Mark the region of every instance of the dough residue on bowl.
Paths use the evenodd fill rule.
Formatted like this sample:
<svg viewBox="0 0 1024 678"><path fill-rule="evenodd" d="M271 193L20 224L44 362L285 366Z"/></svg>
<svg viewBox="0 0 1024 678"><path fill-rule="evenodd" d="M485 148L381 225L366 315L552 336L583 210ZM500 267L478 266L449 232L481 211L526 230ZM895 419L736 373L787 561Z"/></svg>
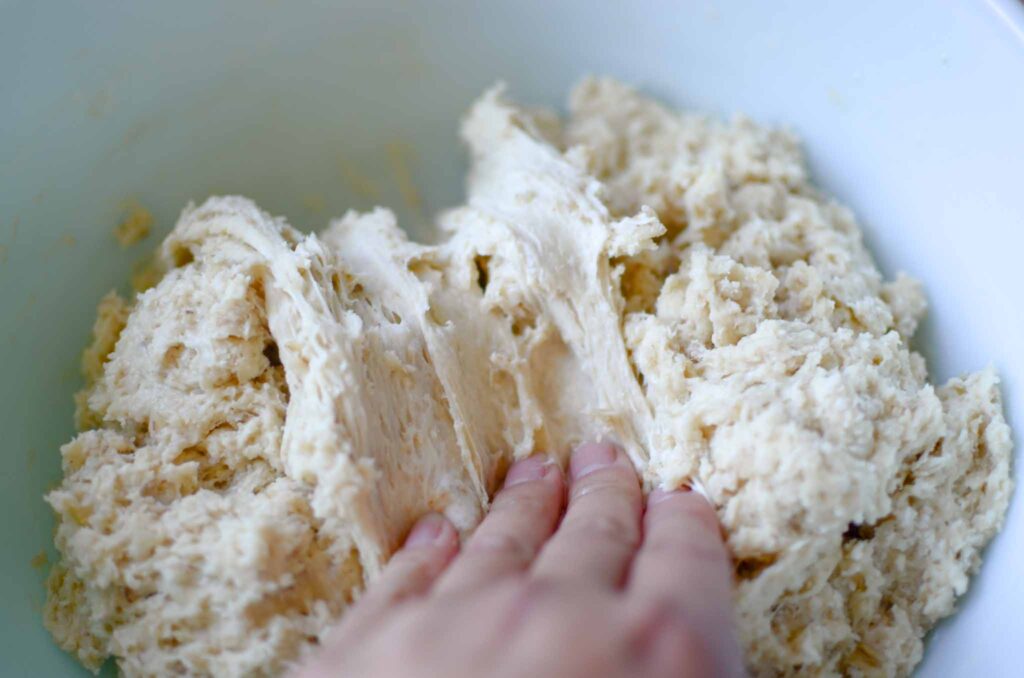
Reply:
<svg viewBox="0 0 1024 678"><path fill-rule="evenodd" d="M101 302L93 344L85 354L86 388L78 398L79 435L62 448L64 481L46 497L60 517L55 541L63 559L52 572L45 621L59 643L92 669L113 655L125 675L273 675L305 655L386 561L414 520L428 510L443 510L465 534L480 520L511 461L544 450L564 459L573 443L604 436L620 441L650 487L697 483L717 509L735 562L737 622L750 670L757 675L906 675L921 658L924 633L953 609L1008 507L1011 440L991 369L932 386L923 359L907 345L926 306L920 285L904 275L885 281L864 246L852 213L813 189L795 137L739 118L729 123L667 109L615 81L589 78L574 89L568 119L516 106L496 87L474 104L461 128L472 157L465 204L440 215L441 243L429 246L410 242L387 209L344 215L319 234L304 235L240 197L221 197L187 208L160 250L161 281L129 302L113 295Z"/></svg>
<svg viewBox="0 0 1024 678"><path fill-rule="evenodd" d="M128 200L124 204L125 208L129 211L128 216L119 223L113 230L114 237L124 249L136 244L148 236L152 228L154 220L151 213L140 204L132 200Z"/></svg>

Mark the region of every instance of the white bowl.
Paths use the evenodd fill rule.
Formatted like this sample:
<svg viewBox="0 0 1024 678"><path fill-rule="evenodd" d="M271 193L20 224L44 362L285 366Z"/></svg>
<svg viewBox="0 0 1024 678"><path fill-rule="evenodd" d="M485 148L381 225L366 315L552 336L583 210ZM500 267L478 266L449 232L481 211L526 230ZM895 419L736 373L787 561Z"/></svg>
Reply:
<svg viewBox="0 0 1024 678"><path fill-rule="evenodd" d="M6 675L63 675L77 671L75 662L56 648L40 624L45 568L29 564L43 550L52 562L51 515L40 496L60 476L58 446L71 436L72 392L97 301L109 287L124 286L133 264L168 230L183 204L211 193L243 193L303 228L319 227L347 207L368 208L374 200L345 188L342 165L381 180L380 202L402 206L384 148L398 141L416 151L410 165L429 212L458 201L463 163L455 121L475 95L497 78L506 79L519 99L558 106L572 81L586 72L614 74L678 105L787 124L803 136L817 182L857 211L876 256L887 274L902 268L925 281L932 309L920 340L936 380L993 363L1003 376L1007 410L1019 440L1024 433L1024 235L1024 8L1014 0L936 3L864 1L858 3L784 2L556 2L292 3L264 0L172 3L5 3L0 10L0 340L4 357L0 396L0 433L3 437L0 662ZM1024 664L1018 619L1024 603L1024 507L1017 501L958 614L933 634L921 672L925 676L1012 675ZM135 199L157 215L157 233L141 245L122 251L110 233Z"/></svg>

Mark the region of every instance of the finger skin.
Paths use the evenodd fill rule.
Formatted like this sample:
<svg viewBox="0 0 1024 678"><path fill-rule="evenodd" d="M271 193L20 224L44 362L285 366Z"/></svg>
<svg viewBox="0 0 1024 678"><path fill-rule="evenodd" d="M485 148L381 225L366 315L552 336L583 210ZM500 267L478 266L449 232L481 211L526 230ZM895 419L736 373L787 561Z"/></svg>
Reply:
<svg viewBox="0 0 1024 678"><path fill-rule="evenodd" d="M666 492L657 490L649 497L643 523L644 539L631 569L629 591L652 596L660 600L674 600L690 609L727 610L730 604L731 586L731 572L728 553L721 537L717 517L709 502L697 493L686 491Z"/></svg>
<svg viewBox="0 0 1024 678"><path fill-rule="evenodd" d="M683 613L693 627L702 631L713 654L724 659L740 656L732 626L732 572L728 551L722 539L718 520L713 508L705 498L694 492L657 490L649 496L643 523L643 542L632 565L626 595L632 599L674 606ZM720 663L724 675L742 675L742 666L730 661Z"/></svg>
<svg viewBox="0 0 1024 678"><path fill-rule="evenodd" d="M591 443L580 446L574 453L570 463L571 480L569 504L563 522L539 555L532 570L532 575L541 580L564 581L615 588L623 584L631 560L640 541L640 524L642 495L635 471L625 452L610 443Z"/></svg>
<svg viewBox="0 0 1024 678"><path fill-rule="evenodd" d="M379 577L346 615L342 627L356 627L366 623L407 598L422 595L426 592L455 556L459 548L458 534L452 524L440 514L429 514L420 520L410 532L403 547L395 553Z"/></svg>
<svg viewBox="0 0 1024 678"><path fill-rule="evenodd" d="M505 486L497 493L489 513L468 541L460 554L440 579L435 589L437 594L481 588L499 579L528 569L541 547L555 529L564 503L565 486L561 470L553 461L543 455L536 455L513 465L506 477Z"/></svg>

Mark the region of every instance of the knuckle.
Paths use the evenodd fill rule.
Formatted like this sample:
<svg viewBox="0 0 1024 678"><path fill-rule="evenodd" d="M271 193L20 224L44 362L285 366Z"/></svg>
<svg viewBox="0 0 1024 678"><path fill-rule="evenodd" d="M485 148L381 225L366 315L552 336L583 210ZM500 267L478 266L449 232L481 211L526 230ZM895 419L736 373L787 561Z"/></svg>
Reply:
<svg viewBox="0 0 1024 678"><path fill-rule="evenodd" d="M663 503L672 509L672 515L676 520L683 521L696 525L700 528L712 533L719 534L720 526L717 514L714 508L703 499L691 494L686 494Z"/></svg>
<svg viewBox="0 0 1024 678"><path fill-rule="evenodd" d="M519 587L517 596L520 602L525 603L535 604L540 601L549 599L558 589L557 584L553 582L538 578L523 579Z"/></svg>
<svg viewBox="0 0 1024 678"><path fill-rule="evenodd" d="M639 484L635 474L622 467L614 466L594 471L572 485L571 497L575 499L594 493L611 493L630 494L639 493Z"/></svg>
<svg viewBox="0 0 1024 678"><path fill-rule="evenodd" d="M506 532L477 533L469 541L463 553L465 557L499 557L520 560L526 560L533 556L533 549L522 540Z"/></svg>
<svg viewBox="0 0 1024 678"><path fill-rule="evenodd" d="M550 487L540 483L531 483L527 482L503 490L496 495L493 503L492 512L501 511L507 511L537 513L542 513L552 510L553 498L555 494Z"/></svg>
<svg viewBox="0 0 1024 678"><path fill-rule="evenodd" d="M644 598L638 602L637 614L635 624L639 629L652 628L658 628L683 615L679 605L673 601L653 598Z"/></svg>
<svg viewBox="0 0 1024 678"><path fill-rule="evenodd" d="M609 542L626 544L634 547L639 545L640 539L639 530L635 522L624 517L607 514L599 514L579 519L565 528L572 539L591 543L596 542L605 543Z"/></svg>
<svg viewBox="0 0 1024 678"><path fill-rule="evenodd" d="M703 540L696 540L688 539L681 535L671 537L662 537L649 540L643 545L643 551L658 560L687 561L702 563L724 565L727 556L722 545L708 543Z"/></svg>

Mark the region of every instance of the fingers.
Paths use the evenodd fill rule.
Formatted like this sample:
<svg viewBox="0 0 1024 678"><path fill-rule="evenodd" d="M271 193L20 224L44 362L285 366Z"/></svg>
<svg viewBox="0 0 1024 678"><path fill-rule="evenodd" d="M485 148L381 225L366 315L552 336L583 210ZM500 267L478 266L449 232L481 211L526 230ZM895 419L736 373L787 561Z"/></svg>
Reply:
<svg viewBox="0 0 1024 678"><path fill-rule="evenodd" d="M458 557L440 579L436 589L439 593L482 587L497 578L527 569L541 547L554 531L563 506L565 489L561 469L544 455L536 455L513 465L507 474L504 487L497 494L488 514L469 540Z"/></svg>
<svg viewBox="0 0 1024 678"><path fill-rule="evenodd" d="M557 532L543 548L533 568L534 576L540 579L559 579L615 587L620 586L624 580L630 562L640 540L641 491L634 468L622 450L608 443L583 444L573 454L570 464L570 498L566 515Z"/></svg>
<svg viewBox="0 0 1024 678"><path fill-rule="evenodd" d="M655 490L648 498L644 521L644 539L630 572L626 595L641 606L652 604L667 611L670 620L674 620L659 638L659 650L651 654L670 663L684 659L689 668L704 666L707 670L692 671L684 675L744 676L745 672L732 623L732 568L714 509L706 499L694 492Z"/></svg>
<svg viewBox="0 0 1024 678"><path fill-rule="evenodd" d="M725 655L720 650L720 629L705 628L701 620L692 618L685 610L673 605L656 601L630 600L633 623L627 633L629 655L635 657L639 666L633 666L633 674L648 676L674 676L678 678L700 678L711 676L723 678L744 676L742 663L738 661L739 651L735 648L736 657Z"/></svg>
<svg viewBox="0 0 1024 678"><path fill-rule="evenodd" d="M716 514L708 501L694 492L657 490L649 496L644 521L644 540L632 566L628 586L629 594L674 604L686 610L689 616L709 622L728 620L731 607L731 569L728 553L722 539Z"/></svg>
<svg viewBox="0 0 1024 678"><path fill-rule="evenodd" d="M439 514L429 514L421 519L410 532L402 548L395 553L379 577L346 616L343 624L348 627L355 627L376 616L402 600L425 593L458 551L458 534L450 522Z"/></svg>

